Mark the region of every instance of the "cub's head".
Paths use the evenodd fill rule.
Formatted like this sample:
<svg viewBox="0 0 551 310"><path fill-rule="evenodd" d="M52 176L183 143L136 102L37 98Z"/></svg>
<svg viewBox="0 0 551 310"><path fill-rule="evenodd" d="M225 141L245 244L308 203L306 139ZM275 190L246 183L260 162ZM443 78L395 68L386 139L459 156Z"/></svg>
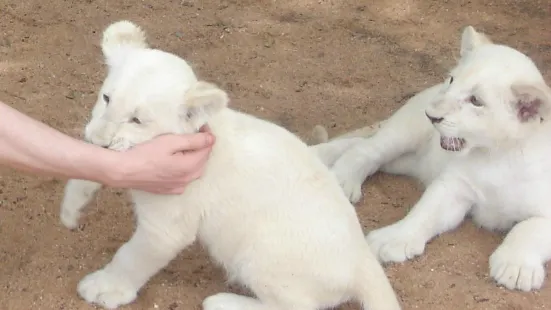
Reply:
<svg viewBox="0 0 551 310"><path fill-rule="evenodd" d="M190 133L198 131L216 113L228 105L228 97L226 93L214 85L203 81L198 81L191 67L182 59L172 54L148 47L144 33L139 27L128 21L118 21L105 29L101 46L108 68L108 74L100 89L91 119L85 129L85 139L92 143L116 150L124 150L165 133Z"/></svg>
<svg viewBox="0 0 551 310"><path fill-rule="evenodd" d="M485 149L490 150L513 145L532 133L548 119L551 109L551 90L546 84L540 72L530 58L513 48L492 43L484 34L476 32L473 27L469 26L464 29L461 40L460 59L456 67L451 71L440 92L425 112L428 118L441 135L441 147L446 150L467 152L473 149Z"/></svg>

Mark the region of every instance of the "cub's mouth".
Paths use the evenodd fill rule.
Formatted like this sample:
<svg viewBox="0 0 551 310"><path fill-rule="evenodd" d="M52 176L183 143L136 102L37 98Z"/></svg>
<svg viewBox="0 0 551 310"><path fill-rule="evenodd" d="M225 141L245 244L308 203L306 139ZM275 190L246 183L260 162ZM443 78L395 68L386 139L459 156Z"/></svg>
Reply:
<svg viewBox="0 0 551 310"><path fill-rule="evenodd" d="M461 151L464 147L466 143L465 139L456 137L447 137L441 136L440 141L440 145L442 149L449 151L456 152Z"/></svg>

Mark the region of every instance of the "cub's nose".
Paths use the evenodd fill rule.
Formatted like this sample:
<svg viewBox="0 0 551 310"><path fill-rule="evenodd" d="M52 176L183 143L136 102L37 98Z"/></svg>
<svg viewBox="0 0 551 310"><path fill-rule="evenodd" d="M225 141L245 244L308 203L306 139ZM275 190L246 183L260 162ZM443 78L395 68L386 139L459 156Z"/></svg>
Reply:
<svg viewBox="0 0 551 310"><path fill-rule="evenodd" d="M434 117L430 116L426 111L425 113L427 117L431 122L431 123L435 124L436 123L440 123L443 119L443 117L437 118L439 117Z"/></svg>

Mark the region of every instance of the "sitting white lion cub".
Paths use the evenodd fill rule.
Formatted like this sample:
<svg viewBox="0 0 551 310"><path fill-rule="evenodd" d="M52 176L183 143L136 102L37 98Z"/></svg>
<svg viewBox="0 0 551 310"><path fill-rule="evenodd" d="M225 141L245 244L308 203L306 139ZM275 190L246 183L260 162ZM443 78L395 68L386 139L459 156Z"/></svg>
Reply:
<svg viewBox="0 0 551 310"><path fill-rule="evenodd" d="M207 122L217 139L202 178L189 185L184 194L175 196L156 195L135 190L131 191L137 217L137 228L132 238L118 250L111 262L102 269L86 276L78 285L78 292L87 301L111 309L132 302L143 285L181 251L198 239L208 250L215 261L225 268L230 279L238 282L252 291L256 298L221 292L204 300L203 307L208 310L312 310L332 307L350 299L360 301L367 309L380 310L400 309L400 305L382 267L369 249L353 207L343 194L335 177L299 138L279 126L227 108L228 98L226 93L210 83L198 81L186 61L174 55L147 47L144 35L137 25L121 20L104 30L102 48L109 70L85 131L86 140L116 150L124 150L164 133L190 133L196 131ZM80 211L88 202L101 184L71 179L67 185L61 212L62 223L71 228L76 228Z"/></svg>
<svg viewBox="0 0 551 310"><path fill-rule="evenodd" d="M511 230L503 242L490 257L490 275L500 284L508 288L528 291L541 288L545 276L544 263L551 258L551 91L531 59L513 48L492 43L484 34L478 33L470 26L463 31L461 46L461 59L444 83L425 90L417 95L376 129L367 128L339 139L317 145L313 147L332 168L351 200L359 199L361 184L365 178L380 169L385 172L413 176L428 186L421 198L406 217L395 224L370 232L366 238L382 262L401 262L423 253L426 243L439 234L454 229L469 215L480 225L490 230Z"/></svg>

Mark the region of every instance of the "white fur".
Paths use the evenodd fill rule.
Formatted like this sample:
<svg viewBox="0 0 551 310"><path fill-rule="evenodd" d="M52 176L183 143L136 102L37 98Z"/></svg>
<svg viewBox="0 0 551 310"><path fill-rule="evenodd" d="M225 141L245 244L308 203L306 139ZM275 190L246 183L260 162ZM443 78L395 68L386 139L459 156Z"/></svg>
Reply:
<svg viewBox="0 0 551 310"><path fill-rule="evenodd" d="M118 250L111 262L101 269L86 276L78 285L78 292L87 301L111 309L134 301L141 287L181 251L197 239L207 248L213 259L225 269L230 280L236 281L251 290L257 298L222 293L206 298L202 307L207 310L311 310L332 307L350 299L363 303L366 309L379 310L401 309L399 303L383 269L367 244L353 207L344 195L332 173L299 138L282 128L266 121L227 108L228 98L225 92L210 83L199 81L184 60L168 53L143 47L143 42L135 42L106 40L104 44L109 71L86 129L86 140L121 151L158 135L171 132L184 133L194 132L207 122L217 138L202 178L189 185L184 194L175 196L156 195L135 190L131 191L137 217L137 228L133 237ZM62 205L61 220L69 228L77 227L80 211L101 186L89 181L69 180ZM143 36L130 34L122 35L118 31L142 33L137 26L129 27L127 22L119 22L107 28L104 38L122 37L142 40ZM108 95L109 105L103 100L103 93ZM138 118L142 124L132 123L132 118Z"/></svg>
<svg viewBox="0 0 551 310"><path fill-rule="evenodd" d="M353 201L360 199L362 182L377 170L411 176L423 182L427 187L421 198L405 218L389 226L371 232L366 236L369 243L382 262L402 262L423 253L426 243L436 236L457 227L468 214L476 223L490 230L511 230L503 242L490 257L490 273L497 283L511 289L527 291L541 288L545 278L544 263L551 258L551 130L550 115L551 91L533 62L526 56L513 48L493 43L484 35L467 26L463 33L460 60L445 82L425 90L413 97L377 130L369 130L330 141L311 147L334 171L348 197ZM464 139L464 147L455 153L441 148L441 140L458 142L455 138ZM433 127L427 115L437 120Z"/></svg>

